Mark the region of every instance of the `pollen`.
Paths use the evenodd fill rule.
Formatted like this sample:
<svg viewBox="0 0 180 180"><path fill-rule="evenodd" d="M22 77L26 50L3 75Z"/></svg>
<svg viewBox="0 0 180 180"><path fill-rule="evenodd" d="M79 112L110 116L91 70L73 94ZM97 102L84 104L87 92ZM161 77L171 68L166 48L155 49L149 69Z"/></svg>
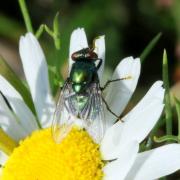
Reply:
<svg viewBox="0 0 180 180"><path fill-rule="evenodd" d="M103 173L102 169L104 165L101 158L101 154L99 150L99 145L94 142L87 132L81 129L73 128L63 141L59 144L57 144L53 141L50 129L46 129L33 132L31 136L27 137L25 140L21 141L19 146L13 151L3 169L2 176L2 180L101 180L103 177Z"/></svg>

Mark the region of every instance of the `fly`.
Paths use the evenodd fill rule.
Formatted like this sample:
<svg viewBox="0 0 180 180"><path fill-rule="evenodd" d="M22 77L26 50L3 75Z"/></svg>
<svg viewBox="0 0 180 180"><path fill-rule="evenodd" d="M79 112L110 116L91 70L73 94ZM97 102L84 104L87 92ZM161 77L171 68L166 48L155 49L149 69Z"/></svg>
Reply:
<svg viewBox="0 0 180 180"><path fill-rule="evenodd" d="M87 130L94 138L97 142L101 141L105 131L105 122L103 104L104 103L108 111L109 111L115 116L119 119L119 118L109 107L102 95L102 91L112 82L122 80L127 78L123 78L109 81L108 80L104 87L100 87L99 77L97 73L102 64L102 59L98 58L98 56L93 50L95 49L88 48L84 48L74 53L70 56L74 62L71 69L70 74L64 84L62 88L54 116L52 127L52 133L55 140L58 143L67 135L71 128L74 124L78 124Z"/></svg>

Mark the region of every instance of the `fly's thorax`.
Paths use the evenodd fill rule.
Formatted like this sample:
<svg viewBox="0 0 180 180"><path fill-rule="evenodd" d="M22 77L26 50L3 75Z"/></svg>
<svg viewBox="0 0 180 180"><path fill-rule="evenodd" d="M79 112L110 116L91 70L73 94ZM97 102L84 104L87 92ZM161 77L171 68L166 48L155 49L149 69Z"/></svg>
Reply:
<svg viewBox="0 0 180 180"><path fill-rule="evenodd" d="M74 63L71 70L70 76L70 80L72 84L72 89L73 87L74 92L79 93L86 91L86 90L93 81L94 77L97 72L96 73L96 68L94 63L90 61L85 60L83 61L79 61Z"/></svg>

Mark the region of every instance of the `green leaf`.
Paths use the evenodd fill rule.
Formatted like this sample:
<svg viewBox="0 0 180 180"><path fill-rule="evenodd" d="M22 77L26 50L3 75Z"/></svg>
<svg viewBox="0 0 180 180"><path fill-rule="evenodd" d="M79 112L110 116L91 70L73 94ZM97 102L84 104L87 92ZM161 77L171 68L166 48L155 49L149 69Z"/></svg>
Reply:
<svg viewBox="0 0 180 180"><path fill-rule="evenodd" d="M151 149L153 145L153 141L152 140L155 135L161 127L165 124L165 120L163 116L162 115L150 133L149 137L149 141L148 139L146 146L146 150L150 150Z"/></svg>
<svg viewBox="0 0 180 180"><path fill-rule="evenodd" d="M61 46L60 37L59 20L59 13L57 13L54 19L53 24L53 30L50 29L52 28L49 28L46 24L42 24L38 29L36 32L36 37L39 38L42 34L44 31L44 30L53 38L54 42L54 44L57 50L60 50L60 44Z"/></svg>
<svg viewBox="0 0 180 180"><path fill-rule="evenodd" d="M161 31L160 33L157 34L149 43L143 51L140 56L141 61L143 64L144 61L153 49L157 44L160 39L162 35Z"/></svg>
<svg viewBox="0 0 180 180"><path fill-rule="evenodd" d="M59 34L59 12L57 12L54 19L53 24L53 29L55 34Z"/></svg>
<svg viewBox="0 0 180 180"><path fill-rule="evenodd" d="M44 26L46 25L43 24L41 25L40 26L36 32L35 35L37 39L39 39L43 32L45 27Z"/></svg>
<svg viewBox="0 0 180 180"><path fill-rule="evenodd" d="M28 89L22 82L19 78L13 71L10 66L6 63L4 59L0 56L0 75L1 75L9 81L14 87L22 96L24 100L33 113L36 114L35 111L34 105L29 91Z"/></svg>
<svg viewBox="0 0 180 180"><path fill-rule="evenodd" d="M59 51L60 47L60 36L59 21L59 13L58 11L54 19L53 23L54 37L55 46Z"/></svg>
<svg viewBox="0 0 180 180"><path fill-rule="evenodd" d="M52 30L46 25L44 25L44 28L47 33L53 38L54 34Z"/></svg>
<svg viewBox="0 0 180 180"><path fill-rule="evenodd" d="M163 79L165 90L165 96L164 101L165 107L165 111L166 127L166 131L167 135L172 135L172 112L170 100L170 96L169 83L168 68L168 60L166 50L164 50L163 57Z"/></svg>
<svg viewBox="0 0 180 180"><path fill-rule="evenodd" d="M169 141L172 142L173 141L174 142L178 142L178 140L177 136L171 135L166 135L162 137L159 138L155 137L154 136L154 141L158 143L169 142Z"/></svg>

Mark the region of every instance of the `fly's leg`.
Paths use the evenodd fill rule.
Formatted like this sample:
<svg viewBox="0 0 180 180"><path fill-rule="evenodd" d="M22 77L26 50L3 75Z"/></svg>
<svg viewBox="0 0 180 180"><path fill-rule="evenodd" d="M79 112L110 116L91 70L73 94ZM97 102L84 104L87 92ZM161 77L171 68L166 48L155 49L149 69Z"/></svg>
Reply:
<svg viewBox="0 0 180 180"><path fill-rule="evenodd" d="M101 91L104 91L109 85L111 83L123 80L131 79L132 77L131 76L127 76L127 77L116 79L112 80L108 80L104 86L105 87L101 87Z"/></svg>
<svg viewBox="0 0 180 180"><path fill-rule="evenodd" d="M121 117L115 114L110 108L103 96L101 95L103 101L108 111L112 114L117 118L117 121L121 120L119 121L124 122L121 118Z"/></svg>
<svg viewBox="0 0 180 180"><path fill-rule="evenodd" d="M104 86L105 87L101 87L101 91L103 91L107 88L109 84L115 82L123 80L129 79L133 78L131 76L127 76L127 77L116 79L112 80L108 80ZM124 122L121 118L121 117L115 114L110 108L103 96L102 95L102 99L105 104L106 107L108 111L116 117L117 117L117 121L121 120L119 121Z"/></svg>
<svg viewBox="0 0 180 180"><path fill-rule="evenodd" d="M101 67L102 63L102 59L99 58L95 60L99 60L99 62L97 66L96 67L97 70Z"/></svg>

